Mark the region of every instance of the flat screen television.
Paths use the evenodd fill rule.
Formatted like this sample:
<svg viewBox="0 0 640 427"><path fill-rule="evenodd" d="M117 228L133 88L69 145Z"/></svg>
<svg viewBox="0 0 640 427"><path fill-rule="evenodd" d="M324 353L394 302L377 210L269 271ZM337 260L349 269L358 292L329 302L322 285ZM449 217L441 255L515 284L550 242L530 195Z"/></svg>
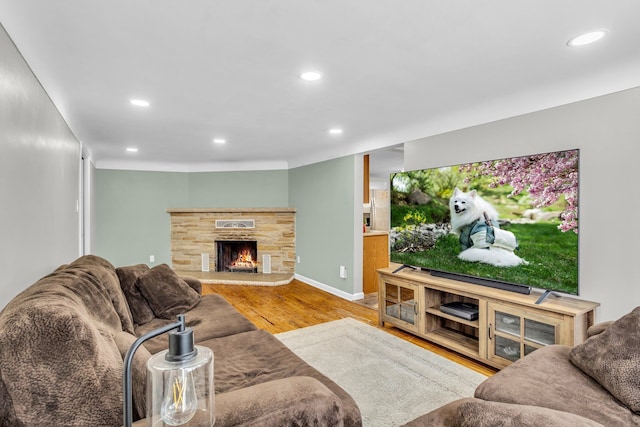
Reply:
<svg viewBox="0 0 640 427"><path fill-rule="evenodd" d="M390 257L392 262L429 271L433 275L525 293L529 293L532 288L554 291L577 295L579 290L578 271L578 226L579 150L576 149L432 168L390 174L391 212Z"/></svg>

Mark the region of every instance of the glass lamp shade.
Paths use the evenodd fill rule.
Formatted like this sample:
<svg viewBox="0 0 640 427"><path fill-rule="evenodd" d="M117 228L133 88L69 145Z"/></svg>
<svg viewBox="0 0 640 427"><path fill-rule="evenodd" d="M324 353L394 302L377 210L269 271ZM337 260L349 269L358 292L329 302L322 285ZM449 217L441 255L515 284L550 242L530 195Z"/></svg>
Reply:
<svg viewBox="0 0 640 427"><path fill-rule="evenodd" d="M178 361L171 361L166 358L168 350L160 352L150 358L147 364L147 426L159 427L170 426L211 427L215 424L213 353L210 349L202 346L195 346L197 353L192 357Z"/></svg>

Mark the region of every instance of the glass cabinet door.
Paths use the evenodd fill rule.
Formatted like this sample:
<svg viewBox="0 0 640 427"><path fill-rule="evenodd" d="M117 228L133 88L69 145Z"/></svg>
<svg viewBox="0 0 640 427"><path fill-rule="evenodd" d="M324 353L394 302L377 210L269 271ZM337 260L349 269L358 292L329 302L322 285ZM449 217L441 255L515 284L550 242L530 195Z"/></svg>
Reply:
<svg viewBox="0 0 640 427"><path fill-rule="evenodd" d="M542 345L550 345L556 343L556 325L545 323L529 319L525 319L524 330L524 338L528 341Z"/></svg>
<svg viewBox="0 0 640 427"><path fill-rule="evenodd" d="M388 320L396 320L408 325L417 326L417 315L418 311L417 296L417 290L409 286L386 282L385 285L385 314Z"/></svg>
<svg viewBox="0 0 640 427"><path fill-rule="evenodd" d="M521 317L500 311L496 311L493 317L495 324L494 353L498 356L513 361L518 360L521 356L520 346L521 328Z"/></svg>
<svg viewBox="0 0 640 427"><path fill-rule="evenodd" d="M562 317L551 313L537 313L533 311L527 311L495 303L488 303L488 327L489 331L488 358L501 365L506 366L543 346L554 344L559 341Z"/></svg>
<svg viewBox="0 0 640 427"><path fill-rule="evenodd" d="M502 332L508 334L518 337L521 335L520 327L520 323L521 317L498 311L495 311L495 325L496 331Z"/></svg>
<svg viewBox="0 0 640 427"><path fill-rule="evenodd" d="M494 351L495 355L511 361L515 361L521 358L520 347L520 342L502 336L496 335L495 338L495 346Z"/></svg>

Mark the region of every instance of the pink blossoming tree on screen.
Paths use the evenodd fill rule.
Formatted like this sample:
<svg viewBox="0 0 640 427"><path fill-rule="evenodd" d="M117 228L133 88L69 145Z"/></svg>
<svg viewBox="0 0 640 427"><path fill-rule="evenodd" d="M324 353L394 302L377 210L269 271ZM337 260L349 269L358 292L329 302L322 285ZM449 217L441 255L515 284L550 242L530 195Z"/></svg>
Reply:
<svg viewBox="0 0 640 427"><path fill-rule="evenodd" d="M571 150L490 161L465 165L460 169L473 173L475 178L481 175L493 177L492 187L503 185L510 185L513 189L510 195L513 196L527 190L531 198L533 207L540 208L552 205L563 195L567 203L566 207L561 216L562 221L558 228L564 232L571 230L578 234L578 150Z"/></svg>

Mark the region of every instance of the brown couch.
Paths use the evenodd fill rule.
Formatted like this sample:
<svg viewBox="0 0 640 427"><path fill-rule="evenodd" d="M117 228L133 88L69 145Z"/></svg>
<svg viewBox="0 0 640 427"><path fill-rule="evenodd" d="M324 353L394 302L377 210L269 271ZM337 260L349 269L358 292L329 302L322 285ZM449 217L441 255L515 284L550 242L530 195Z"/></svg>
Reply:
<svg viewBox="0 0 640 427"><path fill-rule="evenodd" d="M149 268L143 264L115 269L107 260L94 256L84 256L46 276L14 298L0 313L0 426L122 426L122 372L124 355L137 336L175 320L175 314L185 312L188 326L194 330L196 344L210 347L214 352L216 426L245 425L257 426L326 425L361 426L361 417L357 405L344 390L300 359L271 334L257 328L219 295L201 295L199 281L179 279L166 265ZM134 418L144 413L145 363L152 354L168 347L165 335L149 340L137 351L133 364Z"/></svg>
<svg viewBox="0 0 640 427"><path fill-rule="evenodd" d="M474 397L455 401L410 422L404 427L439 426L453 427L516 426L521 427L608 426L640 426L640 306L615 322L608 322L592 326L588 331L589 338L583 343L572 348L560 345L554 345L541 348L514 363L486 380L477 387Z"/></svg>

